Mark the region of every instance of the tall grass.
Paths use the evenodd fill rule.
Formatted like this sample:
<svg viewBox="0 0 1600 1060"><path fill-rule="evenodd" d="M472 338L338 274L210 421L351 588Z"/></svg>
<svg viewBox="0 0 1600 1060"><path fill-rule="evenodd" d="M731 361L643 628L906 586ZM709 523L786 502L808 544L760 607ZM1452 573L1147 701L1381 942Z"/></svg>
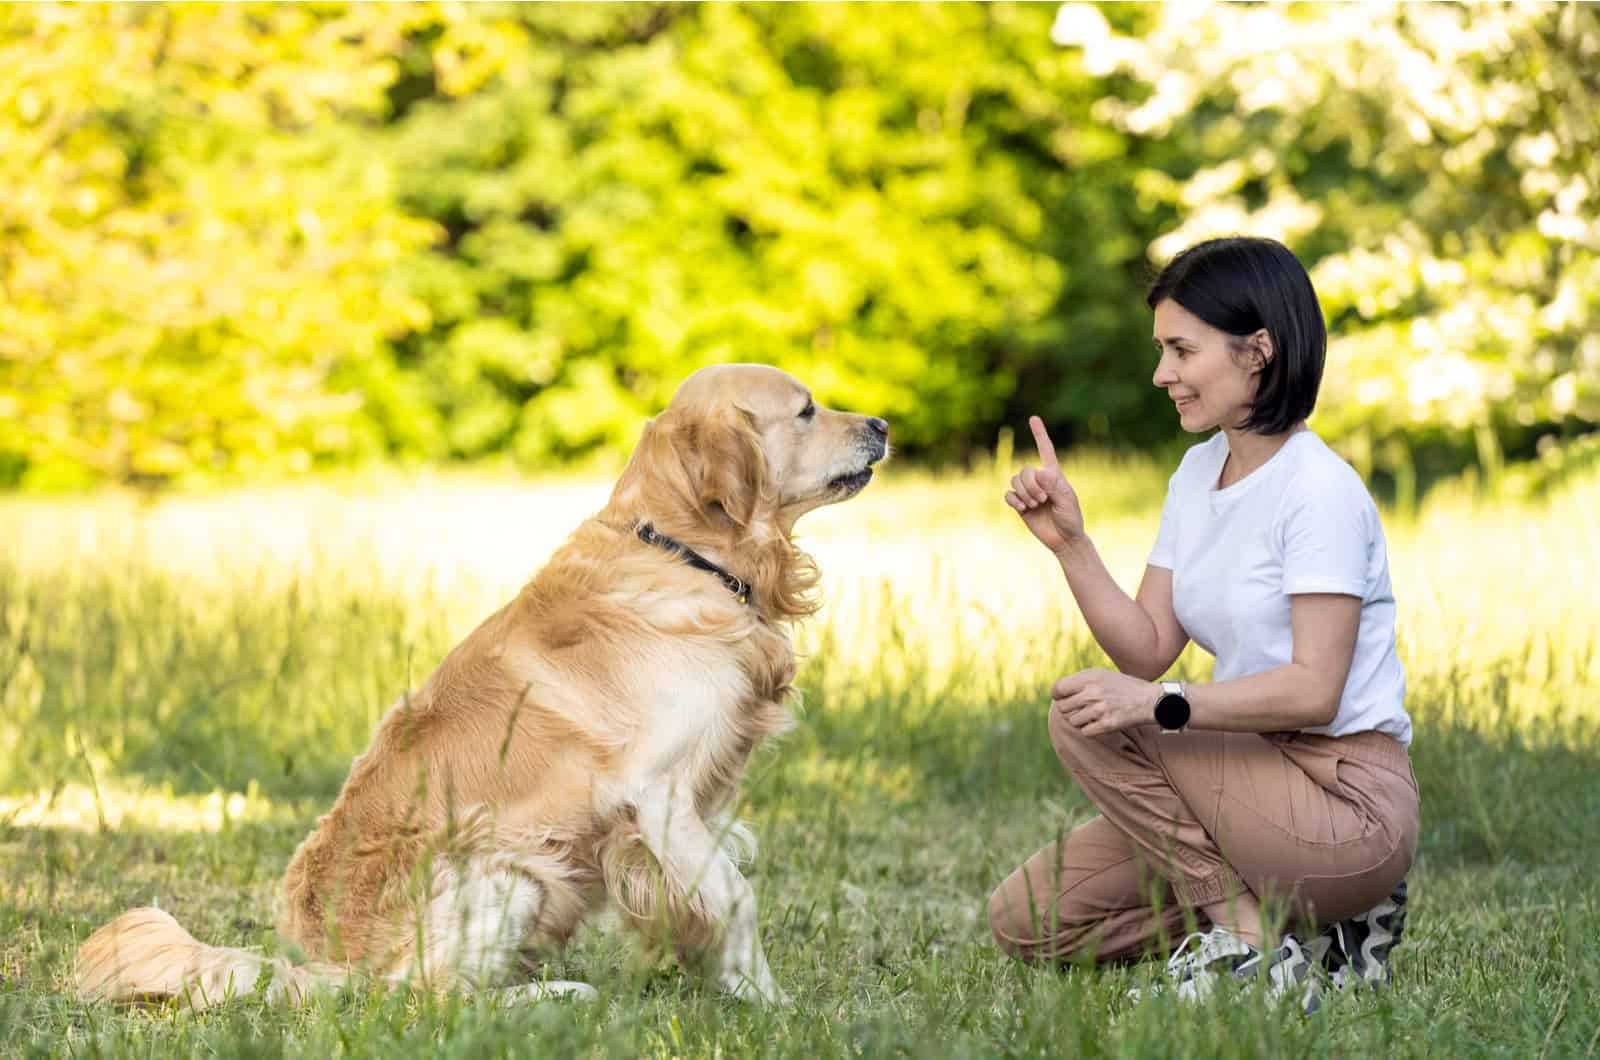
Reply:
<svg viewBox="0 0 1600 1060"><path fill-rule="evenodd" d="M1590 878L1600 863L1600 735L1597 731L1600 477L1577 482L1540 504L1487 501L1465 489L1435 491L1413 517L1386 516L1425 813L1410 944L1400 950L1398 986L1305 1022L1243 1002L1178 1015L1136 1009L1110 1020L1132 972L1034 972L1011 967L987 946L983 899L1005 871L1089 810L1061 773L1043 735L1044 688L1061 673L1103 663L1053 565L1000 502L1005 477L996 469L964 475L891 474L852 503L808 516L800 533L824 571L825 610L800 632L802 725L753 765L743 807L765 846L755 876L774 968L801 1003L793 1014L761 1013L725 1003L678 975L635 970L611 936L590 932L563 961L607 992L602 1006L497 1011L467 999L339 998L301 1013L274 1013L247 1001L201 1017L111 1012L72 1001L66 979L74 942L111 913L154 896L211 941L270 945L270 893L289 851L332 795L382 710L523 580L606 494L606 483L456 477L244 491L147 503L117 494L54 502L0 501L0 803L0 1024L15 1024L9 1047L42 1052L148 1051L496 1054L527 1043L566 1053L712 1055L1072 1054L1585 1052L1598 1034L1600 896ZM1167 471L1148 463L1086 456L1068 465L1098 544L1124 585L1136 583L1152 538ZM1208 662L1191 648L1178 669L1203 678Z"/></svg>

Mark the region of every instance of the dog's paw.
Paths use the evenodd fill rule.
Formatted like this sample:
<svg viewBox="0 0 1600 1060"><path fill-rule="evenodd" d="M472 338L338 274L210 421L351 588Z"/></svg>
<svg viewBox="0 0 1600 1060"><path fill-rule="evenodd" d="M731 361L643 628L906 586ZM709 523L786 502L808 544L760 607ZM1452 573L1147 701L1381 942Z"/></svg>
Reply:
<svg viewBox="0 0 1600 1060"><path fill-rule="evenodd" d="M522 984L497 991L498 1000L503 1004L521 1004L561 997L570 998L576 1001L593 1001L599 999L598 991L590 984L574 981L556 981L552 980Z"/></svg>
<svg viewBox="0 0 1600 1060"><path fill-rule="evenodd" d="M722 975L720 985L725 992L740 1000L755 1004L783 1007L793 1007L793 1000L776 982L769 974L758 977L752 977L742 973L729 973Z"/></svg>

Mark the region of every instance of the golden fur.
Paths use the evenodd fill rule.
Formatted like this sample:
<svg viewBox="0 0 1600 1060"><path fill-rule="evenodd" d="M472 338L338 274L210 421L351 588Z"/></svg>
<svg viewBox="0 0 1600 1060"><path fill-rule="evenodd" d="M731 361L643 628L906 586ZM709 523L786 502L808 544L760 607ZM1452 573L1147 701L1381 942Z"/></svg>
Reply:
<svg viewBox="0 0 1600 1060"><path fill-rule="evenodd" d="M316 963L298 965L199 943L161 910L135 909L95 932L79 952L79 990L112 999L177 995L198 1006L253 987L289 1001L360 972L439 987L503 987L526 979L532 955L566 940L589 912L608 897L630 924L710 961L719 984L736 995L780 1000L755 934L754 896L734 865L743 832L723 821L751 751L791 722L787 707L795 665L786 626L816 610L817 569L790 539L802 513L856 494L886 451L886 423L815 407L802 384L769 367L730 365L701 370L686 380L664 413L649 424L603 511L583 523L518 595L469 634L421 685L389 710L331 808L297 849L282 882L279 930ZM754 587L749 604L740 603L717 578L635 535L641 522L693 549ZM518 988L524 997L593 992L583 984L531 984Z"/></svg>

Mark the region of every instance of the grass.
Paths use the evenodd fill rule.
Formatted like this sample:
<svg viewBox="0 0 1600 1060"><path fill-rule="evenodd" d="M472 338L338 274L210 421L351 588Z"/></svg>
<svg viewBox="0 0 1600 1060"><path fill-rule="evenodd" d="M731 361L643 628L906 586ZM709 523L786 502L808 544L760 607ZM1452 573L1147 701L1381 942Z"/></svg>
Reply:
<svg viewBox="0 0 1600 1060"><path fill-rule="evenodd" d="M802 633L802 725L753 763L743 809L763 844L754 872L768 956L798 1005L777 1013L731 1003L675 970L639 967L616 935L587 929L553 970L600 986L601 1003L500 1008L479 999L355 991L284 1012L245 997L207 1013L83 1005L70 992L71 952L88 932L122 909L156 898L204 941L272 948L272 893L289 852L328 803L382 708L511 591L604 495L605 483L451 477L235 492L146 503L123 495L0 503L0 805L0 1054L25 1055L821 1056L1594 1055L1600 1052L1600 939L1599 629L1600 478L1579 481L1541 504L1484 502L1463 491L1437 490L1414 518L1387 516L1425 822L1406 943L1396 954L1397 982L1385 993L1339 999L1308 1020L1244 997L1196 1008L1121 1005L1124 990L1152 969L1038 971L1004 961L989 944L983 904L993 884L1038 846L1091 811L1057 766L1043 732L1043 688L1060 673L1102 663L1050 561L1001 505L995 473L939 477L907 472L877 483L857 502L810 516L800 529L824 570L827 607ZM1133 585L1152 537L1165 470L1087 457L1069 468L1114 572ZM1203 677L1207 661L1190 650L1179 668Z"/></svg>

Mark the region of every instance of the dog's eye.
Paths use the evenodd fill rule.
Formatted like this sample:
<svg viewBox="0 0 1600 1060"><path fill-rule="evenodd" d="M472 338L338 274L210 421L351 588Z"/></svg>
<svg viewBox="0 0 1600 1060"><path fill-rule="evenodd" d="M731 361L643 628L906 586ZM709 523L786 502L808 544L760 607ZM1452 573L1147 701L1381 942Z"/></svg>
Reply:
<svg viewBox="0 0 1600 1060"><path fill-rule="evenodd" d="M803 419L811 419L816 414L816 407L813 401L808 400L807 405L799 412L799 417Z"/></svg>

